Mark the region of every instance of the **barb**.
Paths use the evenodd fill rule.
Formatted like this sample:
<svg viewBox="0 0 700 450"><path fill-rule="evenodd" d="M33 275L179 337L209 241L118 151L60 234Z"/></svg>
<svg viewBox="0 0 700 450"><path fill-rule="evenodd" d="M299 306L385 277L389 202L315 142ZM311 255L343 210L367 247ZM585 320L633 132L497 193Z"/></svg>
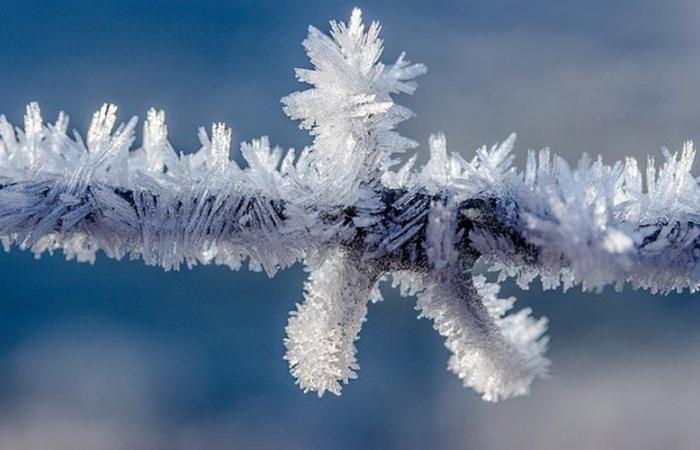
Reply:
<svg viewBox="0 0 700 450"><path fill-rule="evenodd" d="M299 154L271 146L266 137L240 145L248 167L242 168L230 161L231 129L216 123L209 134L200 129L201 148L193 154L178 154L169 144L164 112L151 110L145 120L143 146L132 151L136 119L117 127L116 106L106 105L95 114L86 139L68 135L68 118L62 112L54 124L44 124L38 104L28 105L23 131L0 118L0 235L7 249L14 243L35 253L62 250L68 258L93 262L99 249L112 258L138 258L167 270L213 262L238 269L244 260L269 274L302 260L311 270L304 301L290 317L285 342L291 372L303 390L337 393L358 371L355 345L369 302L380 298L376 285L388 275L404 295L415 295L421 316L431 319L452 354L448 368L489 401L526 393L533 379L547 374L545 319L535 320L527 308L507 316L515 299L498 299L498 286L471 272L478 258L490 263L501 279L515 276L523 288L539 276L545 288L580 286L597 291L609 284L666 292L699 286L700 187L690 173L695 151L689 142L680 155L665 153L665 162L658 170L651 159L644 178L633 158L611 165L583 159L575 170L548 151L530 152L524 172L511 167L515 134L500 144L478 150L470 162L449 151L443 134L430 137L430 162L414 170L415 155L398 169L396 156L418 145L395 132L395 126L413 114L394 102L394 94L414 92L414 78L426 71L422 65L409 63L402 54L392 66L380 63L382 44L376 22L365 29L359 9L354 11L348 24L331 22L331 37L311 27L304 44L314 69L298 69L297 78L313 87L283 98L285 112L313 135L314 143Z"/></svg>

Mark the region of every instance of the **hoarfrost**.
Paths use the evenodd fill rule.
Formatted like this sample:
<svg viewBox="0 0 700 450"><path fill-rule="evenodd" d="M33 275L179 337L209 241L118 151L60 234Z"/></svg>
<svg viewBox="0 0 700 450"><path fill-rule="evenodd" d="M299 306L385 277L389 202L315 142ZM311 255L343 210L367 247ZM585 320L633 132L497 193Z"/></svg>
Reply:
<svg viewBox="0 0 700 450"><path fill-rule="evenodd" d="M232 130L221 123L199 133L201 148L193 154L180 154L170 146L164 111L148 111L141 148L133 149L136 120L117 126L117 107L108 104L95 113L85 141L78 134L68 135L68 117L62 112L54 124L44 123L38 104L28 105L23 129L13 127L0 115L0 236L6 249L12 243L38 254L62 250L67 258L94 263L97 250L112 258L133 257L168 270L215 262L237 269L247 260L250 268L271 274L301 260L311 270L303 301L289 317L285 342L291 373L304 391L341 393L342 385L357 376L356 342L370 302L379 299L377 284L388 275L404 295L415 296L420 316L432 320L450 352L449 369L489 401L526 393L535 378L547 375L545 319L533 319L528 308L509 314L515 300L498 298L499 286L472 272L479 258L499 273L499 280L514 276L524 289L538 277L545 288L581 286L591 290L626 284L660 293L700 287L700 189L690 170L696 153L688 142L680 154L664 153L665 162L658 168L651 158L643 175L633 158L610 165L584 157L575 169L547 149L529 153L524 172L512 167L514 136L490 148L479 148L471 161L449 152L445 135L437 134L429 139L430 161L415 170L415 155L399 168L400 155L418 145L394 129L413 114L393 101L396 94L415 92L414 78L426 72L425 66L409 63L402 53L394 64L383 65L378 23L366 27L357 8L347 24L332 22L330 37L312 27L304 44L313 68L296 70L298 79L312 87L282 98L285 112L313 136L313 143L298 154L271 146L267 136L240 145L246 169L231 161Z"/></svg>

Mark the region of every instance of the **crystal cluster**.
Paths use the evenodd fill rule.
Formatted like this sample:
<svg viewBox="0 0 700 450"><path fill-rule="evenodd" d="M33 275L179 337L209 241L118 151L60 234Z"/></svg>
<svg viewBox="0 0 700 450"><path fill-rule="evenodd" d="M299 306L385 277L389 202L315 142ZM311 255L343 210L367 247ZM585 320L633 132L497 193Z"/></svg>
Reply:
<svg viewBox="0 0 700 450"><path fill-rule="evenodd" d="M357 376L356 344L370 302L380 300L378 283L389 278L404 296L415 296L420 317L430 318L451 353L448 368L489 401L527 393L532 380L547 374L545 319L534 320L528 307L509 314L515 300L498 298L499 286L472 272L476 260L486 261L501 279L514 276L524 289L537 277L545 288L580 286L598 291L610 283L619 288L626 283L657 292L699 288L700 188L690 172L695 150L688 143L680 155L667 153L659 170L651 159L643 176L633 158L610 165L583 158L576 169L548 151L530 152L524 172L511 166L514 135L499 145L478 149L471 161L448 151L444 134L430 137L430 160L421 168L414 168L415 156L403 161L400 155L418 145L394 129L413 112L394 102L394 95L415 91L414 77L425 73L425 66L408 62L403 55L387 66L380 61L382 46L377 22L366 28L357 9L347 24L332 22L330 37L312 27L304 44L313 68L297 70L297 77L312 87L283 98L285 112L313 136L313 143L298 154L271 146L266 136L240 145L247 166L243 169L230 160L232 131L221 123L199 133L201 149L186 155L171 148L163 111L150 110L144 125L142 147L133 149L136 119L116 127L116 106L106 105L95 114L86 138L68 132L68 117L61 113L54 124L44 124L38 104L28 105L23 131L0 117L0 236L7 249L13 244L38 254L60 250L70 259L93 262L98 251L111 258L134 257L169 270L201 263L224 264L237 270L245 260L251 268L272 274L301 260L310 271L303 302L290 315L285 343L290 371L304 391L341 393L342 385Z"/></svg>

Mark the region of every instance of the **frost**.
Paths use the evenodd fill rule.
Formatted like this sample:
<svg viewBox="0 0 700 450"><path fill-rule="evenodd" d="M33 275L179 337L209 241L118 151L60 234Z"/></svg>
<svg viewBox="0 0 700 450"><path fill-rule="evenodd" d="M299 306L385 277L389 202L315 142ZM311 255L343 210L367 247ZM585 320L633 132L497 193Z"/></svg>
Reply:
<svg viewBox="0 0 700 450"><path fill-rule="evenodd" d="M346 383L357 376L355 370L360 369L355 357L356 349L353 341L358 339L361 326L367 315L367 305L378 276L377 269L370 264L364 264L357 255L353 255L342 249L336 249L324 258L320 266L312 271L306 289L305 301L292 313L286 330L288 337L284 340L287 351L286 358L289 362L292 374L304 391L316 391L320 397L327 391L340 395L341 387L340 382Z"/></svg>
<svg viewBox="0 0 700 450"><path fill-rule="evenodd" d="M304 391L340 393L343 385L356 377L359 367L355 346L370 303L381 299L377 283L388 277L404 296L415 296L420 317L430 318L450 353L448 368L489 402L526 393L534 379L548 375L546 320L533 318L528 307L511 313L515 300L498 298L499 286L473 271L476 260L488 262L501 280L513 276L524 289L538 277L545 288L580 286L597 292L607 285L639 287L662 293L700 287L700 189L690 170L696 153L688 142L680 154L664 152L665 163L657 167L651 158L643 173L633 158L610 165L584 157L575 169L548 150L530 151L524 171L512 167L515 134L496 146L479 148L470 161L449 150L446 136L437 133L429 139L430 159L422 168L415 168L415 154L398 167L402 154L418 145L394 129L413 113L394 102L395 95L415 92L414 78L425 72L425 66L409 63L402 53L394 64L383 65L379 24L364 25L360 11L355 9L348 24L332 22L330 37L312 27L304 44L313 67L297 70L297 78L311 87L283 98L284 110L313 136L313 143L297 154L271 145L267 136L240 144L245 168L230 160L233 140L231 128L220 122L199 133L201 148L190 155L176 152L169 143L164 111L148 110L141 147L133 149L137 119L117 126L117 107L108 104L95 113L85 139L68 132L68 117L61 113L54 124L44 123L38 104L28 105L23 129L13 127L0 115L0 240L7 249L12 243L37 254L62 250L68 259L94 263L98 250L113 258L133 257L169 270L212 263L239 269L243 263L270 275L301 260L310 271L303 302L290 314L285 342L290 371Z"/></svg>

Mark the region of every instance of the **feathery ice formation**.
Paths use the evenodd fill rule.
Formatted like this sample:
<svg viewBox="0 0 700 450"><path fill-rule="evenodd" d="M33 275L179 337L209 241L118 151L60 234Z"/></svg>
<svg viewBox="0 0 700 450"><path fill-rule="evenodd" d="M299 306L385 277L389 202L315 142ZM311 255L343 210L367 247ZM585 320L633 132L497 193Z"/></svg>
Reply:
<svg viewBox="0 0 700 450"><path fill-rule="evenodd" d="M285 342L291 373L304 391L341 393L341 385L356 377L358 366L355 345L370 302L380 300L377 284L389 276L404 295L416 296L420 316L431 319L451 353L448 368L489 401L527 393L532 380L547 374L545 319L533 320L527 307L509 315L515 300L498 298L499 287L471 271L478 258L491 264L502 279L513 275L524 288L538 276L545 288L580 286L597 291L609 284L666 292L700 287L700 188L690 172L695 153L690 142L679 155L667 153L659 170L651 159L647 165L645 182L634 158L611 165L583 159L575 170L546 150L529 154L524 173L510 166L514 135L498 146L479 149L470 162L447 150L445 137L439 133L430 138L430 160L424 167L414 170L415 155L399 168L397 155L418 146L395 131L396 125L412 116L412 111L393 102L395 94L414 92L414 77L425 73L425 66L409 63L402 54L394 64L381 64L382 43L377 22L365 29L359 9L354 11L348 24L332 22L330 37L311 27L304 45L314 68L297 70L297 77L312 88L283 98L284 110L315 138L299 155L271 147L266 137L240 145L248 167L242 169L230 160L231 129L216 123L209 134L200 129L201 148L193 154L177 154L169 144L163 111L150 110L144 125L142 147L132 150L136 119L116 128L116 107L107 105L95 114L85 140L76 133L68 135L68 117L61 113L54 124L44 124L37 104L28 105L23 130L14 128L0 117L0 235L6 248L14 244L38 254L62 249L67 258L93 262L99 249L112 258L142 258L145 263L170 269L214 262L238 269L243 261L270 274L301 260L311 269L304 300L290 315Z"/></svg>

